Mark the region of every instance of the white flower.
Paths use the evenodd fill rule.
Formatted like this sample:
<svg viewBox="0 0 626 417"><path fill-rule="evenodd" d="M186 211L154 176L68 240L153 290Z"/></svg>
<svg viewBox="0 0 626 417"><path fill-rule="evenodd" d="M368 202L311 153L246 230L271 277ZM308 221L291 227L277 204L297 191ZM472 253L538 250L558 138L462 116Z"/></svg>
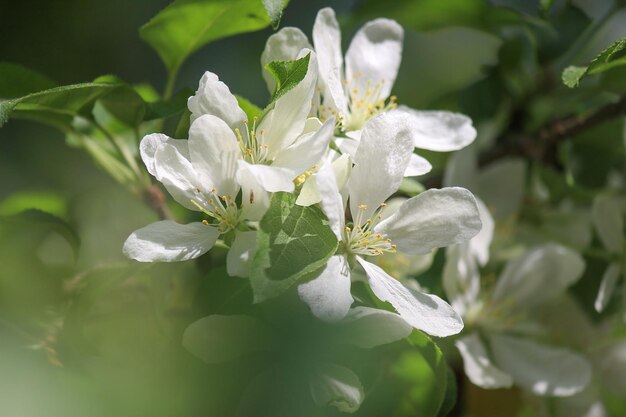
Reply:
<svg viewBox="0 0 626 417"><path fill-rule="evenodd" d="M376 265L368 262L365 258L398 250L410 254L426 254L434 248L466 241L480 230L481 225L473 196L466 189L454 188L427 191L404 202L394 214L383 220L381 216L385 200L397 190L405 171L413 145L407 130L406 119L397 114L390 112L370 120L365 127L348 184L350 207L353 221L351 225L345 225L345 202L338 188L331 167L323 165L317 176L317 184L321 192L321 205L327 216L332 229L340 241L340 250L331 257L322 273L314 279L299 286L298 293L317 317L327 320L338 320L345 316L353 301L350 291L352 270L360 266L364 270L369 284L374 294L383 301L388 301L407 323L434 336L445 336L457 333L464 327L462 321L450 306L438 297L409 289Z"/></svg>
<svg viewBox="0 0 626 417"><path fill-rule="evenodd" d="M230 275L247 276L255 241L256 232L248 227L247 221L257 221L263 216L269 204L269 192L293 191L295 178L316 164L322 157L332 136L334 121L330 120L323 125L313 119L307 124L307 117L316 80L317 69L314 64L303 81L280 98L258 125L255 120L251 127L235 98L215 74L208 72L203 75L197 94L189 99L192 120L188 140L176 140L161 134L145 136L140 145L141 156L149 172L163 184L178 203L191 210L200 211L208 217L204 221L183 225L170 221L157 222L132 233L124 244L124 253L131 258L142 262L165 261L181 261L195 258L210 250L220 236L231 232L235 235L227 259L227 268Z"/></svg>
<svg viewBox="0 0 626 417"><path fill-rule="evenodd" d="M396 108L396 98L390 95L400 65L404 32L402 27L392 20L378 19L368 22L356 33L345 55L345 66L341 48L341 32L332 8L325 8L319 11L313 29L313 41L317 55L320 75L318 84L322 99L317 113L322 120L333 116L337 117L339 133L345 138L337 138L336 142L342 152L355 156L363 127L372 117ZM463 148L475 140L476 132L469 118L461 114L444 111L417 111L401 105L397 110L406 116L411 126L411 136L414 147L435 151L451 151ZM307 37L299 29L289 27L283 29L268 39L261 61L262 66L274 60L293 59L298 49L310 47ZM410 176L426 174L432 168L428 161L417 155L412 155L405 174ZM273 81L265 74L270 91L273 87Z"/></svg>
<svg viewBox="0 0 626 417"><path fill-rule="evenodd" d="M309 50L301 50L298 57L311 53L307 74L300 83L277 100L273 108L259 121L247 122L245 113L239 106L236 98L214 73L206 72L202 78L196 94L187 101L193 121L189 136L204 136L206 140L190 142L190 152L194 166L200 163L210 179L219 176L222 166L223 155L232 153L236 155L236 178L243 188L244 204L253 196L255 210L250 215L259 220L270 202L268 193L281 191L290 192L294 190L293 179L318 163L326 151L332 136L334 120L329 118L323 126L316 119L306 120L310 111L318 74L315 54Z"/></svg>
<svg viewBox="0 0 626 417"><path fill-rule="evenodd" d="M603 311L613 294L620 277L624 275L624 248L623 209L622 204L617 198L607 195L597 195L594 200L592 210L592 219L596 229L599 238L604 246L615 258L609 265L604 273L595 303L595 309L599 312ZM624 306L626 306L626 286L624 284L622 297ZM626 322L626 312L623 317Z"/></svg>
<svg viewBox="0 0 626 417"><path fill-rule="evenodd" d="M581 391L590 382L591 372L589 364L583 357L568 349L547 346L527 339L541 329L541 323L530 319L532 311L559 295L580 278L584 269L584 262L578 254L566 248L551 244L538 247L507 263L492 291L488 295L481 294L479 265L484 265L488 260L488 251L493 231L493 226L490 233L486 233L467 243L448 248L443 280L444 288L453 305L461 314L471 332L456 341L456 345L463 358L465 373L474 384L488 389L509 387L516 383L537 395L550 396L569 396ZM479 204L483 224L493 224L493 220L483 204Z"/></svg>

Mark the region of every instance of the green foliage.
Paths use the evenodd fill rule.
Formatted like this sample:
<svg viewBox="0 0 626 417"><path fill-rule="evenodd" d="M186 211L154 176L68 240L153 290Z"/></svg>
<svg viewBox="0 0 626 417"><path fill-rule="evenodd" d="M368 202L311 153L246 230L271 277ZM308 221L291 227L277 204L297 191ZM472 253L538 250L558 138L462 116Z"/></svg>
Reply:
<svg viewBox="0 0 626 417"><path fill-rule="evenodd" d="M256 252L252 263L250 280L253 288L255 302L260 302L279 295L286 290L299 279L319 269L337 249L338 241L328 225L328 220L318 206L304 207L295 204L295 197L289 193L275 193L272 198L270 207L261 221L257 237Z"/></svg>
<svg viewBox="0 0 626 417"><path fill-rule="evenodd" d="M602 73L614 68L621 66L626 65L626 57L623 52L626 47L626 37L615 42L601 52L591 61L589 65L585 67L575 66L570 66L565 69L562 74L562 80L564 84L571 88L576 87L584 76Z"/></svg>
<svg viewBox="0 0 626 417"><path fill-rule="evenodd" d="M276 89L273 94L271 101L267 108L274 102L295 87L303 80L307 73L310 59L310 53L306 55L306 56L296 60L290 61L275 61L268 63L265 67L272 75L276 81Z"/></svg>
<svg viewBox="0 0 626 417"><path fill-rule="evenodd" d="M446 386L445 395L437 416L438 417L446 417L451 412L455 405L457 401L458 391L455 374L451 368L447 366L446 371Z"/></svg>
<svg viewBox="0 0 626 417"><path fill-rule="evenodd" d="M263 4L271 21L272 27L276 30L278 27L283 14L283 12L290 0L263 0Z"/></svg>
<svg viewBox="0 0 626 417"><path fill-rule="evenodd" d="M59 217L65 216L66 210L66 202L63 196L57 193L49 191L19 191L4 198L0 203L0 216L14 215L29 209L35 209L43 211Z"/></svg>
<svg viewBox="0 0 626 417"><path fill-rule="evenodd" d="M265 28L270 24L270 20L260 0L176 0L140 28L139 32L141 37L157 51L169 72L175 74L188 56L203 46L213 41L229 36L253 31Z"/></svg>
<svg viewBox="0 0 626 417"><path fill-rule="evenodd" d="M262 110L257 106L251 102L247 99L238 95L236 97L240 108L244 111L246 115L248 120L251 121L256 117L258 117L262 114Z"/></svg>
<svg viewBox="0 0 626 417"><path fill-rule="evenodd" d="M24 96L35 92L49 89L55 87L55 83L42 74L17 64L2 62L0 64L0 99L9 99Z"/></svg>
<svg viewBox="0 0 626 417"><path fill-rule="evenodd" d="M109 75L99 77L93 82L104 83L118 84L118 87L102 97L100 101L105 108L119 121L127 126L132 127L138 126L143 120L146 112L146 106L144 100L135 89L125 83L116 76Z"/></svg>
<svg viewBox="0 0 626 417"><path fill-rule="evenodd" d="M173 96L168 99L154 101L146 103L146 113L143 119L148 120L161 119L177 115L183 112L187 109L187 101L189 97L193 95L193 91L189 88L184 88Z"/></svg>
<svg viewBox="0 0 626 417"><path fill-rule="evenodd" d="M51 124L55 124L68 128L73 117L85 111L99 98L119 87L119 83L111 83L93 82L52 88L17 98L0 102L0 128L11 117L20 117Z"/></svg>

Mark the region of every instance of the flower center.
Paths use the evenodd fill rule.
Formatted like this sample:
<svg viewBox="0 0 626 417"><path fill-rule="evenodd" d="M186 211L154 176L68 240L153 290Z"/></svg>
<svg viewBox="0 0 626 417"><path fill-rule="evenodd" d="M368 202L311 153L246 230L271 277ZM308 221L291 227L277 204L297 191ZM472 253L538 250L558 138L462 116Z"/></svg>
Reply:
<svg viewBox="0 0 626 417"><path fill-rule="evenodd" d="M210 217L214 221L211 223L204 219L202 223L206 225L212 224L216 225L220 233L225 233L236 228L240 222L241 217L241 213L235 201L233 196L228 195L218 196L217 191L214 187L208 192L208 196L199 189L195 190L202 204L196 200L190 200L200 211Z"/></svg>
<svg viewBox="0 0 626 417"><path fill-rule="evenodd" d="M344 130L351 131L360 130L370 118L397 107L397 99L394 95L388 98L381 96L382 88L385 82L383 79L378 83L374 83L368 81L365 90L354 85L355 81L363 75L357 72L352 78L352 80L344 80L343 82L348 94L349 102L349 111L346 120L342 120Z"/></svg>
<svg viewBox="0 0 626 417"><path fill-rule="evenodd" d="M374 256L382 255L385 253L396 253L396 245L391 243L391 239L388 238L386 234L377 233L373 230L382 218L382 212L387 205L383 203L374 214L373 218L364 219L364 214L368 207L363 204L359 205L359 210L355 219L352 227L346 226L343 235L343 241L346 252L357 255Z"/></svg>
<svg viewBox="0 0 626 417"><path fill-rule="evenodd" d="M272 161L268 161L269 147L264 142L264 129L261 129L257 134L256 129L257 117L255 115L252 128L248 126L248 121L244 120L244 131L243 135L239 128L234 129L238 142L239 147L243 155L243 159L252 164L268 164Z"/></svg>

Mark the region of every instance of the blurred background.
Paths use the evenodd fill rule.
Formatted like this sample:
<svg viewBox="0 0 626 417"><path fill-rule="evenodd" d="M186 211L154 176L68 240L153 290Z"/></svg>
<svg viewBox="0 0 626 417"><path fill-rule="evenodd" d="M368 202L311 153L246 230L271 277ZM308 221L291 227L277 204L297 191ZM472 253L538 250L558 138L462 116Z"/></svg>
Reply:
<svg viewBox="0 0 626 417"><path fill-rule="evenodd" d="M98 168L80 149L67 145L65 135L51 128L22 120L12 120L0 130L0 216L12 216L33 207L59 217L69 226L65 228L40 216L22 216L0 223L0 416L223 416L224 404L235 401L225 392L240 383L235 376L239 369L224 369L209 374L179 344L184 325L206 313L229 310L205 285L214 258L198 265L134 266L129 269L120 248L130 232L157 219L155 214ZM297 26L309 35L318 9L333 6L342 25L344 50L357 27L369 19L385 16L399 20L406 30L402 65L394 91L401 103L420 109L451 109L470 115L479 129L480 147L487 148L506 130L532 131L549 119L612 100L612 90L623 87L624 77L611 79L601 94L591 86L573 93L560 86L560 71L569 64L583 64L616 39L626 36L626 10L621 2L597 0L423 0L384 2L369 0L291 0L280 26ZM87 82L106 74L114 74L131 84L148 83L162 92L167 74L157 55L138 35L137 29L168 4L168 0L53 1L0 1L0 61L19 64L41 72L59 85ZM261 76L259 58L271 28L214 42L195 53L183 66L175 87L195 89L205 69L217 73L232 91L261 106L270 98ZM601 137L592 144L582 138L573 151L575 178L592 187L603 185L610 165L624 154L603 146ZM453 414L481 417L515 415L518 396L515 391L493 394L468 386ZM406 382L405 396L428 401L427 379ZM440 174L447 155L432 155L436 175ZM227 294L240 294L232 283L214 279ZM409 406L383 415L415 416ZM620 132L622 125L614 125L605 136ZM390 409L372 407L369 416ZM432 284L436 271L422 278ZM595 159L584 156L592 146ZM598 169L598 160L608 167Z"/></svg>

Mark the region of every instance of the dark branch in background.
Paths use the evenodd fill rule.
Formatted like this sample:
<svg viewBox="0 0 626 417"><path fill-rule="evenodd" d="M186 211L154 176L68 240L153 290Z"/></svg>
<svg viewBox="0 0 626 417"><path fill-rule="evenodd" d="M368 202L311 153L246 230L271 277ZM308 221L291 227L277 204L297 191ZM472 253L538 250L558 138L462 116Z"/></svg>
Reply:
<svg viewBox="0 0 626 417"><path fill-rule="evenodd" d="M158 215L161 220L172 219L172 215L166 204L166 198L164 194L158 186L153 185L148 188L142 191L142 198L145 204Z"/></svg>
<svg viewBox="0 0 626 417"><path fill-rule="evenodd" d="M558 147L567 139L589 129L620 116L626 115L626 94L617 102L606 105L587 115L578 115L570 116L551 121L543 127L533 136L523 134L509 133L500 138L494 147L479 156L478 164L481 168L500 159L511 156L524 157L559 167L560 165L557 156ZM436 175L428 179L425 184L428 188L441 186L442 176Z"/></svg>

